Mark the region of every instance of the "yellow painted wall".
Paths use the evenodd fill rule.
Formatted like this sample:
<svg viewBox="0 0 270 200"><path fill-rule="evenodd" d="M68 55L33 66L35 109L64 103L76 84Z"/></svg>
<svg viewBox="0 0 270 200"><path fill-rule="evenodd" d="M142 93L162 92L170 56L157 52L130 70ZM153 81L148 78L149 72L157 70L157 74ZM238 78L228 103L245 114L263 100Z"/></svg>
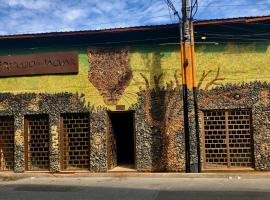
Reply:
<svg viewBox="0 0 270 200"><path fill-rule="evenodd" d="M270 81L270 44L256 43L249 43L241 44L233 43L221 44L223 43L215 45L200 45L196 47L196 53L197 75L198 81L202 76L203 72L211 71L208 76L204 80L201 88L204 89L206 84L213 80L217 74L218 67L220 70L220 74L219 78L223 78L224 80L217 81L216 83L221 84L234 83L232 84L243 83L243 82L247 83L255 81L268 82Z"/></svg>
<svg viewBox="0 0 270 200"><path fill-rule="evenodd" d="M215 78L218 68L220 69L219 77L223 80L215 81L216 85L211 85L210 88L220 84L249 82L256 81L270 81L270 45L254 43L245 44L227 43L228 44L208 45L197 45L195 50L196 54L197 78L198 82L202 76L203 72L211 71L204 80L201 88L204 89L207 84ZM51 94L65 92L84 94L86 103L90 102L91 105L98 106L105 106L114 111L115 106L109 106L105 104L97 89L91 83L88 79L89 63L86 48L78 50L79 54L79 74L75 75L53 75L26 77L22 77L0 78L0 92L22 93L49 93ZM127 109L132 103L136 103L137 97L137 93L140 87L145 87L145 83L140 73L143 73L149 80L153 87L154 77L163 73L163 79L159 82L165 86L167 82L174 80L174 74L176 73L181 83L180 66L180 60L179 47L170 45L168 46L145 46L131 47L130 61L129 61L133 74L132 80L118 103L120 105L125 105ZM51 49L47 51L42 49L42 52L71 51L77 49L69 49L55 50ZM34 51L29 51L25 53L37 53ZM22 51L16 54L24 54Z"/></svg>
<svg viewBox="0 0 270 200"><path fill-rule="evenodd" d="M105 106L114 111L115 106L109 106L105 104L97 89L92 84L88 79L88 73L90 66L85 48L84 50L79 49L79 73L76 75L48 75L42 76L22 77L0 78L0 93L9 92L17 94L22 93L49 93L51 94L65 92L83 94L87 104L89 101L94 107L100 106ZM174 75L175 71L178 71L179 77L180 67L178 48L159 47L153 46L155 47L137 47L131 48L130 62L130 66L133 72L133 78L129 85L126 89L124 94L118 102L119 105L125 105L127 109L132 104L136 103L137 97L137 93L140 87L145 87L145 83L140 73L142 73L151 80L151 84L153 84L153 79L154 75L164 74L162 82L164 83L169 82ZM40 53L38 52L26 52L29 53ZM172 48L175 53L171 52ZM54 52L54 50L50 50L50 52ZM47 51L42 50L42 53ZM69 50L61 50L64 51L71 51ZM23 52L18 53L23 55Z"/></svg>

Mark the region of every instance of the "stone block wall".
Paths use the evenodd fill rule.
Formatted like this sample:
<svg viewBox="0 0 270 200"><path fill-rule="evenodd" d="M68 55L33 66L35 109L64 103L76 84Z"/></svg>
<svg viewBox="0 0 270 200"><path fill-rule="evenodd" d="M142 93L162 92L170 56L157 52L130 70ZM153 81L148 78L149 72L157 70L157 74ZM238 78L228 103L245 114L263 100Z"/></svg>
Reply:
<svg viewBox="0 0 270 200"><path fill-rule="evenodd" d="M0 96L0 116L14 116L14 133L15 141L14 164L15 162L14 169L15 172L24 172L25 168L25 164L24 125L24 116L26 115L49 114L50 131L49 129L50 139L49 153L50 157L50 172L58 172L60 169L60 113L85 112L89 112L92 110L90 108L85 106L82 98L75 94L64 93L58 94L20 94L16 95L8 93L2 93Z"/></svg>
<svg viewBox="0 0 270 200"><path fill-rule="evenodd" d="M8 93L0 94L0 116L13 116L15 121L15 129L14 133L15 141L15 163L14 172L24 172L25 168L24 119L24 115L48 114L50 127L49 129L50 139L49 154L50 172L57 172L61 171L60 132L60 120L61 114L68 113L90 113L90 133L90 153L89 158L90 166L89 170L92 172L106 172L108 168L107 154L108 113L105 108L101 107L94 109L90 105L86 106L83 97L76 94L67 93L55 94L39 94L29 93L16 95ZM139 171L185 171L185 148L183 135L181 97L176 89L171 89L170 93L164 90L157 93L153 90L150 97L143 91L139 95L139 102L129 109L135 111L135 134L136 139L135 143L136 149L136 169ZM169 104L168 108L165 103L160 106L158 101L160 97L165 99ZM178 105L180 110L174 110Z"/></svg>
<svg viewBox="0 0 270 200"><path fill-rule="evenodd" d="M14 172L24 172L25 167L24 124L24 115L48 114L50 125L50 172L57 172L61 170L60 165L60 119L61 113L90 113L90 156L90 166L89 171L94 172L106 172L108 168L107 159L107 150L108 114L106 109L101 107L94 110L90 105L86 106L82 96L75 94L66 93L56 94L20 94L16 95L8 93L0 94L0 116L14 116L15 162ZM168 171L185 172L185 142L183 124L183 115L181 91L177 88L155 88L149 91L147 87L138 93L138 102L128 109L135 111L135 117L134 121L135 125L136 167L137 171ZM200 90L198 94L199 104L199 115L200 127L202 127L202 114L204 110L226 109L244 109L249 108L252 112L252 128L253 138L254 166L256 170L270 170L270 111L269 107L270 97L270 84L254 82L254 83L237 85L228 85L209 90Z"/></svg>
<svg viewBox="0 0 270 200"><path fill-rule="evenodd" d="M270 96L270 85L265 83L254 82L247 84L237 84L233 85L229 84L209 90L201 90L199 93L199 107L200 111L199 118L200 122L201 132L202 134L202 119L204 110L215 110L246 109L250 109L252 114L252 125L253 145L252 143L254 166L256 170L270 170L270 112L269 108Z"/></svg>

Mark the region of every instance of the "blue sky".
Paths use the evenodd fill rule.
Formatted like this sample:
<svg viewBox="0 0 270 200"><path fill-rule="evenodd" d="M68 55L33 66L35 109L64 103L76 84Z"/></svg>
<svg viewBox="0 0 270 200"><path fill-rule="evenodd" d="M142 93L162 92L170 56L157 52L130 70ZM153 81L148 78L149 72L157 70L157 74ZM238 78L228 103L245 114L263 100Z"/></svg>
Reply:
<svg viewBox="0 0 270 200"><path fill-rule="evenodd" d="M84 30L110 28L121 27L147 25L166 24L176 22L175 18L169 14L168 8L163 0L0 0L0 14L1 18L0 23L0 35L10 34L33 33L42 32L63 31ZM253 16L270 15L270 0L199 0L199 9L195 19L227 18L232 17ZM180 4L181 0L171 0L179 11L182 4Z"/></svg>

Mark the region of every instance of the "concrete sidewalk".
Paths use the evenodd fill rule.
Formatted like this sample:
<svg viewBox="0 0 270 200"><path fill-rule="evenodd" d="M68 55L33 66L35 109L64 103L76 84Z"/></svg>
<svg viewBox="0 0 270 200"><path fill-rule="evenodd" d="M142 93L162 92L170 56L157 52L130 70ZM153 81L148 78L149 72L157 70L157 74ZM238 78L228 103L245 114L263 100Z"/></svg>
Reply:
<svg viewBox="0 0 270 200"><path fill-rule="evenodd" d="M251 172L235 172L201 173L154 173L132 172L116 172L100 173L78 172L61 172L57 173L39 172L27 172L23 173L5 172L0 172L0 180L8 180L32 177L131 177L154 178L217 178L240 179L270 179L270 172L255 171Z"/></svg>
<svg viewBox="0 0 270 200"><path fill-rule="evenodd" d="M2 181L0 183L0 200L27 200L31 199L48 200L72 200L76 199L85 200L143 200L216 200L263 200L270 199L270 192L269 187L270 183L270 179L238 179L238 177L224 178L184 178L183 176L180 178L175 177L173 178L162 176L158 178L156 174L155 178L147 177L72 177L32 177L17 179Z"/></svg>

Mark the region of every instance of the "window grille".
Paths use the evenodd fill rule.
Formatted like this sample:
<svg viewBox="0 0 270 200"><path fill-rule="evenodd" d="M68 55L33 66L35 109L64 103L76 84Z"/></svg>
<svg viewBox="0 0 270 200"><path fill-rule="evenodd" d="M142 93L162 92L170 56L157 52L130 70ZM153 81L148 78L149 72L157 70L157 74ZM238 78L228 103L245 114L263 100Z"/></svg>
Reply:
<svg viewBox="0 0 270 200"><path fill-rule="evenodd" d="M0 171L8 171L13 170L14 166L14 119L13 117L3 116L5 117L0 117Z"/></svg>
<svg viewBox="0 0 270 200"><path fill-rule="evenodd" d="M25 147L26 157L26 170L33 171L45 171L49 170L49 119L47 115L32 115L30 116L26 116L25 119L25 132L26 130L25 139L26 143Z"/></svg>
<svg viewBox="0 0 270 200"><path fill-rule="evenodd" d="M61 125L62 129L61 138L62 160L62 170L85 170L89 169L89 131L89 115L81 113L74 113L72 114L66 114L62 115L61 120Z"/></svg>
<svg viewBox="0 0 270 200"><path fill-rule="evenodd" d="M203 126L204 124L203 131L204 134L203 139L203 143L205 162L205 168L247 167L248 168L252 167L252 143L251 120L251 110L230 110L226 111L220 110L214 110L212 111L204 111Z"/></svg>

